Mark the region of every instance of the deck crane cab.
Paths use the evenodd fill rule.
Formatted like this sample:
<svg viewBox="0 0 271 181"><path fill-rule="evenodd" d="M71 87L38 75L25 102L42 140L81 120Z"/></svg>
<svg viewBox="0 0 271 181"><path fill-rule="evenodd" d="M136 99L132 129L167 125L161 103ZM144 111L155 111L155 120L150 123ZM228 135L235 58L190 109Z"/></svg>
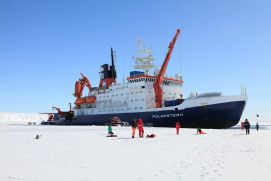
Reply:
<svg viewBox="0 0 271 181"><path fill-rule="evenodd" d="M57 113L56 114L50 113L49 115L49 119L48 119L49 121L58 120L71 120L73 119L74 111L72 111L71 107L71 103L69 103L70 105L70 110L68 111L61 111L61 109L57 107L53 106L52 109L57 111Z"/></svg>

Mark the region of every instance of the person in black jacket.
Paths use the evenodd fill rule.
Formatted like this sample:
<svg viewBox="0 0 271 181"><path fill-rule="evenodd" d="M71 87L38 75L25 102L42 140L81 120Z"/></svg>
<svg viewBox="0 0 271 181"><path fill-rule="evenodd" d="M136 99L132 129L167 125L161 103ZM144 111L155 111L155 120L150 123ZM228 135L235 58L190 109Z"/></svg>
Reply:
<svg viewBox="0 0 271 181"><path fill-rule="evenodd" d="M256 126L257 132L259 129L259 125L257 121Z"/></svg>
<svg viewBox="0 0 271 181"><path fill-rule="evenodd" d="M249 119L245 119L244 126L246 130L246 135L250 133L250 124L248 120Z"/></svg>
<svg viewBox="0 0 271 181"><path fill-rule="evenodd" d="M132 129L132 138L136 137L135 136L135 132L137 127L137 123L136 119L133 119L131 123Z"/></svg>

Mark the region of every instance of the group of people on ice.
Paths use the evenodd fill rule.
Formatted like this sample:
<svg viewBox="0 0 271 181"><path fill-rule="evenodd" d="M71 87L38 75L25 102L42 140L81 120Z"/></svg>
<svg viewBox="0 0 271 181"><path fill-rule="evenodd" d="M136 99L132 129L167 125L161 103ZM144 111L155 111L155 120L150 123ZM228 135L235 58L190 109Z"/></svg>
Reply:
<svg viewBox="0 0 271 181"><path fill-rule="evenodd" d="M138 130L140 139L141 138L145 137L144 136L144 123L141 118L137 119L139 120L133 119L131 124L132 128L132 138L135 138L135 134L137 128Z"/></svg>
<svg viewBox="0 0 271 181"><path fill-rule="evenodd" d="M143 138L144 136L144 123L142 119L140 117L137 121L137 119L133 119L131 123L132 129L132 138L135 138L135 134L137 129L138 129L139 137L139 138ZM114 134L112 130L112 126L109 122L108 127L108 133L107 137L115 137L118 136ZM149 134L145 137L149 138L153 138L157 135L153 134Z"/></svg>
<svg viewBox="0 0 271 181"><path fill-rule="evenodd" d="M135 138L135 133L138 128L139 138L143 138L144 136L144 123L142 119L140 117L137 121L137 119L133 119L131 123L132 131L132 138ZM244 130L245 128L247 136L249 133L250 135L250 124L248 120L246 118L244 122L241 122L241 129ZM108 136L110 137L114 137L117 136L113 133L111 124L109 124L108 127ZM179 121L177 121L175 126L176 128L176 133L178 136L180 131L181 125ZM201 130L201 128L198 128L197 130L197 134L207 134ZM152 138L156 136L155 134L151 134L146 136L148 138ZM258 132L259 126L258 121L255 127L257 130Z"/></svg>
<svg viewBox="0 0 271 181"><path fill-rule="evenodd" d="M138 130L140 139L141 138L145 137L144 136L144 121L143 123L142 119L137 119L139 120L133 119L131 124L132 128L132 138L135 138L135 133L137 128ZM109 123L108 126L108 133L107 137L115 137L118 136L114 134L112 130L112 124Z"/></svg>
<svg viewBox="0 0 271 181"><path fill-rule="evenodd" d="M135 138L135 134L137 128L139 133L139 138L143 138L144 136L144 123L142 119L141 118L137 119L139 120L133 119L131 124L132 128L132 138ZM145 137L149 138L153 138L157 135L153 134L149 134Z"/></svg>
<svg viewBox="0 0 271 181"><path fill-rule="evenodd" d="M138 128L139 138L143 138L144 136L144 123L142 119L140 117L137 121L137 119L133 119L131 123L132 131L132 138L135 138L136 131ZM118 136L114 134L112 130L112 126L109 122L108 127L108 133L107 137L115 137ZM179 130L180 132L181 125L179 121L177 121L176 124L176 134L179 135ZM203 132L199 127L197 130L197 134L205 134L207 133ZM149 138L153 138L157 136L154 134L149 134L145 137Z"/></svg>
<svg viewBox="0 0 271 181"><path fill-rule="evenodd" d="M247 120L246 118L244 122L241 122L241 130L245 130L244 129L246 130L246 135L250 134L250 128L251 126L249 120L248 122L248 118ZM255 126L256 130L258 131L259 130L259 126L258 121Z"/></svg>
<svg viewBox="0 0 271 181"><path fill-rule="evenodd" d="M179 131L181 127L181 125L179 121L177 121L176 124L176 134L179 135ZM207 134L201 130L201 128L198 128L197 130L197 134Z"/></svg>
<svg viewBox="0 0 271 181"><path fill-rule="evenodd" d="M138 130L140 139L141 138L145 137L144 136L144 123L141 118L137 119L139 120L133 119L131 124L132 128L132 138L135 138L135 134L137 128Z"/></svg>

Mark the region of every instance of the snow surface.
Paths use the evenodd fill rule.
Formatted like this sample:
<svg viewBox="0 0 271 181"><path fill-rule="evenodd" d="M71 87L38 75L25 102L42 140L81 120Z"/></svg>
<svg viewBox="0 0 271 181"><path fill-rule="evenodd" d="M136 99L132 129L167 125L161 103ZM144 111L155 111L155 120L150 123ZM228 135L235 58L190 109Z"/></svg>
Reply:
<svg viewBox="0 0 271 181"><path fill-rule="evenodd" d="M46 114L40 114L22 113L14 113L0 112L0 125L15 124L27 124L29 122L34 123L32 122L39 123L48 119L48 115Z"/></svg>
<svg viewBox="0 0 271 181"><path fill-rule="evenodd" d="M42 126L38 125L34 126L7 124L0 124L0 180L22 180L27 181L46 180L60 180L99 181L150 181L205 180L250 180L269 181L271 176L271 146L270 141L271 135L271 131L269 127L265 126L258 132L252 128L250 135L246 135L239 129L215 130L205 130L207 135L195 135L196 129L181 129L180 135L175 135L175 128L155 128L149 127L145 128L145 134L155 133L157 138L139 138L131 139L131 127L113 127L113 131L119 136L114 138L106 138L107 128L102 126ZM34 139L37 134L42 135L40 139Z"/></svg>

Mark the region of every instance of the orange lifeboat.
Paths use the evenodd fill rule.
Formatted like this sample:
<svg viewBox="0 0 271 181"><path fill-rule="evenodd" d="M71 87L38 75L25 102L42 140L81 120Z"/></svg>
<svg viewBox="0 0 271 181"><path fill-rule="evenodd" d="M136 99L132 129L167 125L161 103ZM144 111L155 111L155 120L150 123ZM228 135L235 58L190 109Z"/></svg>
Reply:
<svg viewBox="0 0 271 181"><path fill-rule="evenodd" d="M86 103L95 103L96 101L96 97L95 96L91 96L86 98L85 99Z"/></svg>
<svg viewBox="0 0 271 181"><path fill-rule="evenodd" d="M80 106L80 105L88 103L87 104L95 103L96 101L96 97L95 96L91 96L89 97L80 98L76 99L76 100L75 102L76 106Z"/></svg>

